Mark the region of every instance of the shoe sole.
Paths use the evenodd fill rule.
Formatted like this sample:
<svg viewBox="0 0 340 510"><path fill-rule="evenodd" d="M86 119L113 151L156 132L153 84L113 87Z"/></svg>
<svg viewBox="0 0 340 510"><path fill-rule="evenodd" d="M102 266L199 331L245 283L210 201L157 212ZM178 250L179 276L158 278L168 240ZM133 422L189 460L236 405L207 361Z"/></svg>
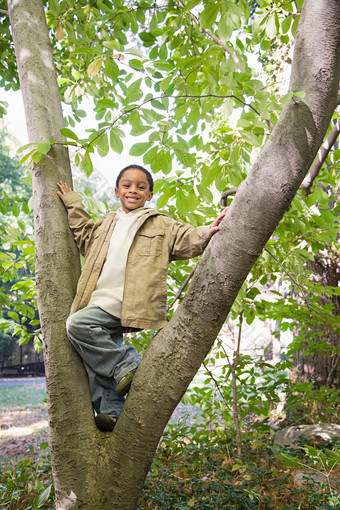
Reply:
<svg viewBox="0 0 340 510"><path fill-rule="evenodd" d="M127 374L120 380L115 389L115 392L117 396L122 397L126 395L128 393L131 386L132 381L136 371L135 369Z"/></svg>

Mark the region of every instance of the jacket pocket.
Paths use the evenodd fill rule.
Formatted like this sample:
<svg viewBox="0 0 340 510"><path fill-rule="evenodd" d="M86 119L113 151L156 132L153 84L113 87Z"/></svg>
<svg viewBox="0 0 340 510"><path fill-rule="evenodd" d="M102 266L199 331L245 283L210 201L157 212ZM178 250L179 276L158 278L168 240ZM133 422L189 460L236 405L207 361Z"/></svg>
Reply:
<svg viewBox="0 0 340 510"><path fill-rule="evenodd" d="M136 234L136 253L141 256L159 256L162 252L163 247L165 240L165 235L164 230L158 229L147 229L149 230Z"/></svg>

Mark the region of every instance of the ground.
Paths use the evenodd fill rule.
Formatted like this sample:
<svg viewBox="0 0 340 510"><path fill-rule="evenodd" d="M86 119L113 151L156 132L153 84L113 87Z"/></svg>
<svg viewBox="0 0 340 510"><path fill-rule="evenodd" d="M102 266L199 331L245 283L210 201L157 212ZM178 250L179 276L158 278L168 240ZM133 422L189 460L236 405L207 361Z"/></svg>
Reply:
<svg viewBox="0 0 340 510"><path fill-rule="evenodd" d="M16 461L32 456L32 446L35 452L40 448L41 443L48 441L48 428L47 405L44 401L46 397L44 382L35 382L28 385L20 386L7 386L1 388L1 405L0 428L0 449L1 469L15 459Z"/></svg>

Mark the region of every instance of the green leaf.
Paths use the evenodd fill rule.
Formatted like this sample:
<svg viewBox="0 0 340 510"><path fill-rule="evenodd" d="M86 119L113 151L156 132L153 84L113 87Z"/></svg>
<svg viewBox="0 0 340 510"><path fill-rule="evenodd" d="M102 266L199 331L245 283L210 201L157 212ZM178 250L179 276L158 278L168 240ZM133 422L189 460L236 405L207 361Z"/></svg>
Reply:
<svg viewBox="0 0 340 510"><path fill-rule="evenodd" d="M94 77L98 75L100 68L104 59L102 58L96 58L90 63L87 69L87 74L92 77Z"/></svg>
<svg viewBox="0 0 340 510"><path fill-rule="evenodd" d="M60 13L60 7L57 0L49 0L48 5L49 5L49 9L53 15L53 16L57 17Z"/></svg>
<svg viewBox="0 0 340 510"><path fill-rule="evenodd" d="M151 164L154 159L156 158L158 151L158 147L156 146L154 146L144 154L143 159L144 164Z"/></svg>
<svg viewBox="0 0 340 510"><path fill-rule="evenodd" d="M199 194L205 202L209 204L213 202L213 195L209 189L207 187L202 184L198 184L197 187Z"/></svg>
<svg viewBox="0 0 340 510"><path fill-rule="evenodd" d="M168 189L158 198L157 203L157 208L160 209L165 206L168 202L171 195L172 194L170 189Z"/></svg>
<svg viewBox="0 0 340 510"><path fill-rule="evenodd" d="M18 220L18 222L17 222L20 229L24 232L26 232L26 225L22 220Z"/></svg>
<svg viewBox="0 0 340 510"><path fill-rule="evenodd" d="M131 59L130 61L129 59L129 64L133 69L138 70L140 71L144 69L143 63L140 60L136 59Z"/></svg>
<svg viewBox="0 0 340 510"><path fill-rule="evenodd" d="M301 466L300 460L297 458L285 453L279 452L277 452L276 455L280 460L284 462L284 464L288 466L289 467L294 467Z"/></svg>
<svg viewBox="0 0 340 510"><path fill-rule="evenodd" d="M51 147L51 143L47 142L43 142L38 144L37 145L37 151L42 154L47 154L49 151Z"/></svg>
<svg viewBox="0 0 340 510"><path fill-rule="evenodd" d="M107 133L106 132L101 135L98 145L97 143L97 148L98 152L101 157L104 157L108 154L109 150L109 145Z"/></svg>
<svg viewBox="0 0 340 510"><path fill-rule="evenodd" d="M289 103L293 96L293 92L290 92L281 97L281 101L280 102L285 105L285 104Z"/></svg>
<svg viewBox="0 0 340 510"><path fill-rule="evenodd" d="M140 124L134 124L132 127L131 131L131 135L136 136L143 134L151 129L151 126L148 126Z"/></svg>
<svg viewBox="0 0 340 510"><path fill-rule="evenodd" d="M281 25L281 29L284 34L286 34L288 31L291 25L293 19L291 15L288 15L283 21Z"/></svg>
<svg viewBox="0 0 340 510"><path fill-rule="evenodd" d="M221 18L218 24L218 33L223 43L224 43L228 42L232 34L233 30L233 24L232 19L229 13L224 13L221 17Z"/></svg>
<svg viewBox="0 0 340 510"><path fill-rule="evenodd" d="M194 166L195 162L195 155L191 153L189 153L184 145L179 143L173 143L172 146L178 160L184 166Z"/></svg>
<svg viewBox="0 0 340 510"><path fill-rule="evenodd" d="M15 322L20 323L20 319L18 314L15 312L10 311L9 313L8 311L8 316L14 320Z"/></svg>
<svg viewBox="0 0 340 510"><path fill-rule="evenodd" d="M18 217L20 213L20 210L17 204L14 202L12 206L12 212L15 217Z"/></svg>
<svg viewBox="0 0 340 510"><path fill-rule="evenodd" d="M188 196L183 192L181 188L179 188L176 193L176 206L179 212L182 213L187 213L190 209L190 203L188 199Z"/></svg>
<svg viewBox="0 0 340 510"><path fill-rule="evenodd" d="M80 167L83 169L87 176L89 176L92 174L93 170L93 165L89 152L86 152L84 156L81 159L80 163Z"/></svg>
<svg viewBox="0 0 340 510"><path fill-rule="evenodd" d="M17 150L17 154L19 154L19 153L24 151L29 148L32 148L30 147L34 144L31 143L27 143L29 144L26 144L18 148L20 149Z"/></svg>
<svg viewBox="0 0 340 510"><path fill-rule="evenodd" d="M141 143L138 143L133 145L130 150L129 154L132 156L140 156L144 154L147 150L151 148L152 144L152 142L145 142Z"/></svg>
<svg viewBox="0 0 340 510"><path fill-rule="evenodd" d="M219 3L213 4L215 3L208 3L199 17L201 27L204 28L211 28L216 19L219 9Z"/></svg>
<svg viewBox="0 0 340 510"><path fill-rule="evenodd" d="M299 92L294 92L294 96L297 97L305 98L304 97L306 96L306 92L304 91L297 91Z"/></svg>
<svg viewBox="0 0 340 510"><path fill-rule="evenodd" d="M110 145L113 151L118 152L116 153L121 154L124 148L123 143L121 139L116 133L114 130L111 130L110 133Z"/></svg>
<svg viewBox="0 0 340 510"><path fill-rule="evenodd" d="M70 139L78 140L78 136L71 130L68 128L61 128L60 130L61 134L67 138L72 138Z"/></svg>
<svg viewBox="0 0 340 510"><path fill-rule="evenodd" d="M119 42L114 40L109 40L111 41L103 41L103 43L102 43L104 47L111 49L119 50L120 48L120 44Z"/></svg>
<svg viewBox="0 0 340 510"><path fill-rule="evenodd" d="M275 20L275 16L273 13L269 18L267 23L266 26L266 33L269 38L272 39L276 36L277 32L276 22Z"/></svg>
<svg viewBox="0 0 340 510"><path fill-rule="evenodd" d="M166 175L170 173L172 168L172 163L170 151L167 149L162 147L158 153L158 158L159 168Z"/></svg>
<svg viewBox="0 0 340 510"><path fill-rule="evenodd" d="M119 74L119 68L115 61L112 59L106 59L105 61L104 68L106 76L112 80L113 81L114 81L118 78Z"/></svg>
<svg viewBox="0 0 340 510"><path fill-rule="evenodd" d="M99 50L92 47L77 47L79 48L75 48L72 53L75 54L99 54L103 53ZM105 43L104 44L105 46Z"/></svg>
<svg viewBox="0 0 340 510"><path fill-rule="evenodd" d="M35 510L40 508L45 505L48 501L50 497L52 488L52 484L50 484L42 493L33 500L33 509Z"/></svg>
<svg viewBox="0 0 340 510"><path fill-rule="evenodd" d="M35 163L39 163L44 156L45 155L40 153L36 151L32 154L32 159Z"/></svg>

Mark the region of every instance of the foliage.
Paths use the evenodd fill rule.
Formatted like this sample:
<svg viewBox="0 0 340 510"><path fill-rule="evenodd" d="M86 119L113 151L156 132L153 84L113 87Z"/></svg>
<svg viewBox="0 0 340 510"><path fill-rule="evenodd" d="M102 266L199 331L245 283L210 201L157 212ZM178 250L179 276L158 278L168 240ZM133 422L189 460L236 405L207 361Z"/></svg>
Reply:
<svg viewBox="0 0 340 510"><path fill-rule="evenodd" d="M49 455L40 455L36 461L27 458L8 468L0 474L0 489L2 509L21 510L19 509L32 510L41 509L50 510L54 510L54 487L50 480L51 474L51 467ZM47 447L48 443L42 443L40 449L42 453ZM33 454L33 445L30 449Z"/></svg>
<svg viewBox="0 0 340 510"><path fill-rule="evenodd" d="M244 454L240 457L235 454L235 443L227 436L217 434L208 441L203 440L198 443L186 443L183 447L178 449L178 443L173 441L173 437L165 438L153 463L143 491L139 508L144 510L169 509L212 509L221 510L225 508L290 509L310 510L321 508L333 508L332 501L335 501L334 492L327 487L323 492L314 487L298 488L294 487L291 477L294 473L296 463L288 469L284 467L284 461L291 455L285 451L277 452L264 442L255 440L246 443ZM304 451L309 455L311 450L316 451L318 456L323 458L327 455L338 460L338 454L333 450L327 450L328 454L309 447L298 452L297 462L305 461Z"/></svg>
<svg viewBox="0 0 340 510"><path fill-rule="evenodd" d="M287 359L275 365L271 364L260 358L253 359L248 355L241 355L236 370L236 378L238 402L238 413L243 425L244 437L251 437L255 435L268 432L272 412L282 399L288 382L288 369L293 365ZM203 411L201 426L197 426L196 433L193 428L189 431L196 437L205 436L219 424L222 429L229 428L233 422L232 408L233 404L233 390L230 364L226 362L226 351L218 344L210 355L205 364L201 378L204 378L203 384L192 385L185 397L184 402L200 407Z"/></svg>
<svg viewBox="0 0 340 510"><path fill-rule="evenodd" d="M181 449L172 437L165 437L154 460L138 505L141 510L174 509L202 509L220 510L230 508L304 510L336 508L338 497L337 492L328 483L323 487L307 484L302 488L293 487L292 476L298 468L306 468L310 472L325 473L329 481L331 473L340 465L339 452L336 444L323 448L316 448L308 444L294 453L287 449L274 449L264 442L258 440L246 442L244 454L240 457L235 454L233 441L224 435L215 435L208 441L186 443ZM38 454L38 460L25 459L16 465L10 467L0 475L0 488L3 508L20 509L53 509L53 489L49 456ZM47 448L44 442L42 449Z"/></svg>
<svg viewBox="0 0 340 510"><path fill-rule="evenodd" d="M308 471L305 474L306 486L315 486L315 482L313 478L313 474L321 475L320 481L316 482L323 486L327 495L327 508L338 508L340 500L340 495L339 491L333 488L334 484L334 478L332 481L332 476L334 472L340 465L340 451L338 442L333 442L332 449L326 448L318 448L307 444L300 449L304 452L303 454L293 455L287 452L279 451L276 453L276 457L284 462L288 466L292 467L307 468Z"/></svg>
<svg viewBox="0 0 340 510"><path fill-rule="evenodd" d="M261 75L249 65L252 53L259 50L268 53L277 39L284 42L295 33L302 2L264 2L250 6L245 0L204 4L200 2L159 4L144 0L130 5L120 1L77 2L77 6L64 0L48 2L47 19L49 24L62 97L71 107L73 113L65 118L68 125L62 131L69 144L77 148L75 162L90 175L93 169L91 156L95 150L103 157L111 151L121 153L124 149L124 137L128 130L139 140L130 148L130 156L141 158L159 177L157 185L158 207L174 204L180 218L199 224L216 212L211 205L215 188L221 191L230 185L238 186L248 170L252 156L264 143L281 110L276 89L272 82L272 76ZM82 108L83 97L92 97L98 126L89 130L89 138L79 138L76 125L87 115ZM36 162L47 153L53 140L34 144L30 154ZM177 170L177 176L170 176L170 170Z"/></svg>
<svg viewBox="0 0 340 510"><path fill-rule="evenodd" d="M290 381L286 391L286 404L288 411L286 418L287 423L291 422L295 425L303 424L330 423L340 424L339 405L340 389L338 388L323 386L317 389L312 382L295 382Z"/></svg>
<svg viewBox="0 0 340 510"><path fill-rule="evenodd" d="M36 307L36 296L34 282L34 253L33 224L30 197L30 181L23 167L18 167L18 158L12 157L10 153L8 136L4 130L0 137L1 144L0 149L0 172L2 176L2 181L0 189L1 197L0 207L1 211L0 230L1 237L0 252L1 263L0 268L0 302L2 306L2 312L0 320L0 331L3 346L7 345L5 339L9 333L16 338L20 345L27 343L32 337L37 351L41 350L41 345L38 328L39 322Z"/></svg>

